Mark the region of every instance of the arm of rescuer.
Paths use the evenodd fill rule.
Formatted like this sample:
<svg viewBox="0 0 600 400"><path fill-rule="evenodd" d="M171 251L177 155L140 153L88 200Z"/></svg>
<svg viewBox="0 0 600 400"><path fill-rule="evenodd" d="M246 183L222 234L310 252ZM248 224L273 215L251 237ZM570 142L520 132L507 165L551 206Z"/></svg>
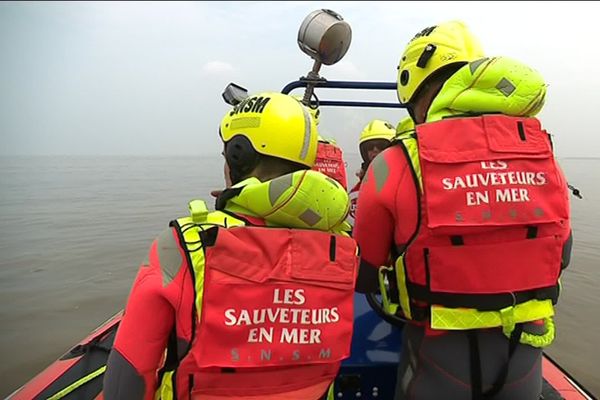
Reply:
<svg viewBox="0 0 600 400"><path fill-rule="evenodd" d="M157 371L162 366L168 337L173 329L176 311L185 300L189 300L182 296L184 286L190 279L185 257L173 228L168 228L152 242L147 260L142 263L132 287L122 320L118 329L114 345L108 360L103 392L106 400L121 399L153 399L157 384Z"/></svg>
<svg viewBox="0 0 600 400"><path fill-rule="evenodd" d="M366 172L359 192L353 236L359 244L361 259L355 290L362 293L375 292L378 288L378 270L381 265L390 265L390 256L394 245L406 243L414 231L417 221L417 196L412 176L401 146L396 145L390 147L379 154L370 164Z"/></svg>
<svg viewBox="0 0 600 400"><path fill-rule="evenodd" d="M570 215L571 217L570 208L570 196L571 190L568 183L564 172L562 168L555 158L555 164L559 173L559 178L564 186L565 188L567 205L569 210L569 220L567 226L564 227L569 233L567 238L563 246L562 252L561 267L561 271L567 268L570 263L573 243L573 234L571 224Z"/></svg>

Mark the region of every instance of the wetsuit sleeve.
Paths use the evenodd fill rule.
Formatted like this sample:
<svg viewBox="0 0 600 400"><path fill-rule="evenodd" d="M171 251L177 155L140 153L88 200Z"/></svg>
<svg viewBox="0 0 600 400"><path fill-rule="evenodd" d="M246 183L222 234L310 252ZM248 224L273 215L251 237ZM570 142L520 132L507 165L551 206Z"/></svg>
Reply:
<svg viewBox="0 0 600 400"><path fill-rule="evenodd" d="M161 265L161 254L159 254L165 240L175 241L172 230L168 229L152 243L147 260L142 263L130 293L123 318L120 324L112 351L110 355L104 380L104 398L108 400L117 399L153 399L157 384L157 370L161 367L168 337L173 328L175 315L174 308L169 299L168 286L164 285L166 272Z"/></svg>
<svg viewBox="0 0 600 400"><path fill-rule="evenodd" d="M395 188L390 178L386 157L386 151L377 156L367 170L359 191L353 235L359 245L361 253L361 260L356 285L356 292L373 292L378 288L377 278L377 271L380 266L388 263L391 248L393 244L394 226L393 204L389 201L394 199Z"/></svg>

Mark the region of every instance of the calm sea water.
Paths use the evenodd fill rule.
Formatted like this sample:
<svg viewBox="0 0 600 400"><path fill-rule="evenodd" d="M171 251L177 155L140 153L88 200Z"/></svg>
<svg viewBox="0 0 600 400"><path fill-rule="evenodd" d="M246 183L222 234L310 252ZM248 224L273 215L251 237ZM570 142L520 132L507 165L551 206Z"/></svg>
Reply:
<svg viewBox="0 0 600 400"><path fill-rule="evenodd" d="M0 396L4 397L42 370L109 317L122 308L139 264L144 258L151 241L174 218L186 215L188 200L202 198L212 202L209 192L223 185L221 157L147 158L111 157L0 157L0 319L2 327L0 333ZM569 159L561 161L570 182L580 188L584 196L583 200L573 199L572 204L575 243L572 264L563 276L563 291L557 314L558 337L548 352L589 389L600 396L600 373L597 365L600 358L600 218L600 186L595 177L600 168L600 159ZM359 164L357 155L348 155L348 174L353 184L355 170Z"/></svg>

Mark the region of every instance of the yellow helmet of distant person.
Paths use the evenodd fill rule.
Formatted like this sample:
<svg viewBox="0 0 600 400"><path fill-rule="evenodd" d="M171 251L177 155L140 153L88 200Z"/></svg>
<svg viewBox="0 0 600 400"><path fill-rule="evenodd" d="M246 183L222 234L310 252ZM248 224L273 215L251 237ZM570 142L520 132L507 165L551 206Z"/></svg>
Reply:
<svg viewBox="0 0 600 400"><path fill-rule="evenodd" d="M337 141L333 138L326 138L322 137L319 133L318 137L318 141L321 142L331 144L337 146Z"/></svg>
<svg viewBox="0 0 600 400"><path fill-rule="evenodd" d="M469 30L465 24L459 21L450 21L426 28L416 34L406 47L399 62L397 82L397 92L399 101L404 104L410 103L422 84L433 74L443 68L457 63L464 64L484 57L483 51L478 40Z"/></svg>
<svg viewBox="0 0 600 400"><path fill-rule="evenodd" d="M305 107L291 96L274 92L265 92L248 97L237 105L223 117L220 126L220 136L226 144L225 155L230 167L234 164L244 165L247 156L251 161L253 151L260 154L288 160L311 168L315 162L317 146L317 130L315 122ZM235 147L231 152L235 151L239 154L232 154L229 159L229 144L235 141Z"/></svg>
<svg viewBox="0 0 600 400"><path fill-rule="evenodd" d="M393 126L389 122L375 119L368 123L363 130L360 135L359 144L362 144L364 142L375 139L384 139L390 141L395 137L396 131Z"/></svg>

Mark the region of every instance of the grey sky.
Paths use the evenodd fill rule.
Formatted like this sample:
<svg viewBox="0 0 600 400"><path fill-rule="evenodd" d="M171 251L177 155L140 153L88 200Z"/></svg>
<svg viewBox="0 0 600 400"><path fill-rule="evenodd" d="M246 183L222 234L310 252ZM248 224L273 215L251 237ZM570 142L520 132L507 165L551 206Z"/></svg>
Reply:
<svg viewBox="0 0 600 400"><path fill-rule="evenodd" d="M318 8L332 8L353 26L353 41L345 58L337 65L321 69L327 79L394 81L399 54L409 39L422 28L445 20L462 19L479 36L487 55L507 55L521 60L541 71L550 87L546 107L540 116L546 129L553 133L559 156L600 156L597 114L600 110L600 54L596 49L600 31L600 4L583 2L483 2L208 2L160 3L126 2L0 3L0 154L57 154L196 155L220 152L217 124L227 107L220 98L226 83L234 81L254 91L279 90L288 82L306 74L313 62L298 49L296 42L298 28L305 15ZM358 133L370 119L378 117L397 123L405 111L340 109L323 108L320 129L323 135L336 138L346 152L356 153ZM381 100L396 101L394 92L382 93ZM340 92L328 93L339 99Z"/></svg>

